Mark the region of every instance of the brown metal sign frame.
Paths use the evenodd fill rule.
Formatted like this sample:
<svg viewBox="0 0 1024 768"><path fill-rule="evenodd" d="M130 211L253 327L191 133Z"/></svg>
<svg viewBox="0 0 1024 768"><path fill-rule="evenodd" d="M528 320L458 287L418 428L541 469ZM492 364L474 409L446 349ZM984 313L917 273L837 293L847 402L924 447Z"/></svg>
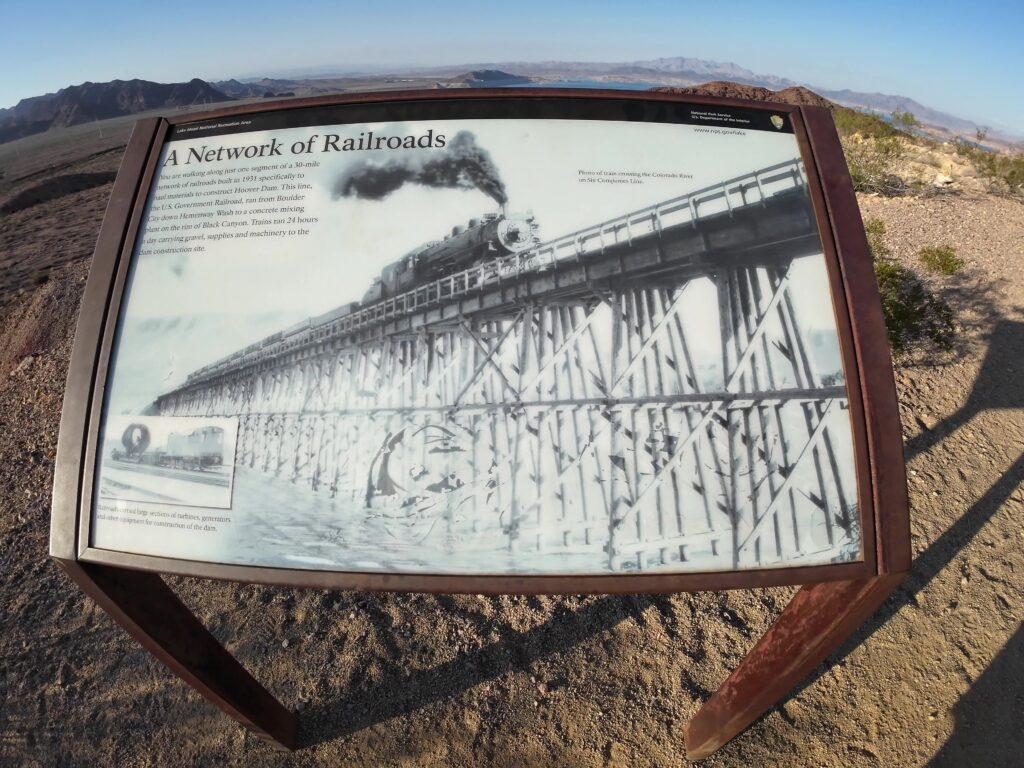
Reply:
<svg viewBox="0 0 1024 768"><path fill-rule="evenodd" d="M63 408L54 483L50 553L80 587L151 652L217 706L260 735L288 749L295 748L296 719L226 652L165 584L159 573L314 588L495 594L661 593L793 585L804 585L766 634L687 726L685 740L690 759L707 756L760 716L854 632L900 582L911 566L909 520L901 434L891 361L877 288L857 204L831 116L824 108L647 92L519 89L374 93L243 105L205 113L139 121L125 152L99 236L75 338ZM789 117L800 149L828 271L849 398L862 535L860 561L827 565L697 573L582 575L467 575L318 571L197 562L90 547L94 474L105 385L125 282L161 148L173 127L216 118L318 107L386 108L407 118L423 112L513 117L524 104L566 117L642 120L661 106L680 103L762 110Z"/></svg>

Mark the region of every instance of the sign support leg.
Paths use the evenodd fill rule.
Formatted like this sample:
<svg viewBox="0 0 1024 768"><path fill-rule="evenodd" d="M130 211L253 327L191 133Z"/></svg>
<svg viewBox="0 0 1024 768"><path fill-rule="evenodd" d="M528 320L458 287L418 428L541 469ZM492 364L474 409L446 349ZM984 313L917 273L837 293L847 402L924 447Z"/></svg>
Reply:
<svg viewBox="0 0 1024 768"><path fill-rule="evenodd" d="M294 750L296 743L296 717L281 704L227 652L157 574L73 561L58 560L62 567L79 586L124 629L167 667L219 708L261 738L287 750Z"/></svg>
<svg viewBox="0 0 1024 768"><path fill-rule="evenodd" d="M846 641L882 603L904 578L904 572L866 579L816 583L802 587L755 646L709 700L705 702L685 728L685 741L688 760L699 760L707 757L748 726L783 697L831 653Z"/></svg>

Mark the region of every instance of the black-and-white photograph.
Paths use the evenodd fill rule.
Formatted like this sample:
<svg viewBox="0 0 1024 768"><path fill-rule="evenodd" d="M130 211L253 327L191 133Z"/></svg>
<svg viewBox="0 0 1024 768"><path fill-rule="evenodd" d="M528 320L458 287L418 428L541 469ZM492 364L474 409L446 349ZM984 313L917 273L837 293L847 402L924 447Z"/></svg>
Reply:
<svg viewBox="0 0 1024 768"><path fill-rule="evenodd" d="M98 493L101 498L225 509L230 508L238 420L233 418L141 416L117 416L106 419L103 442L105 451L101 459L101 480Z"/></svg>
<svg viewBox="0 0 1024 768"><path fill-rule="evenodd" d="M151 419L236 419L237 443L222 464L235 467L230 519L201 534L173 528L157 541L137 539L137 527L111 516L94 522L93 545L161 555L283 567L440 573L603 573L629 571L713 571L820 564L860 559L861 540L848 403L826 266L795 137L783 131L577 120L462 120L300 128L173 140L166 145L137 247L108 387L99 494L162 508L184 476L215 477L196 457L168 467L171 446L128 453L130 426ZM143 488L148 497L122 494L123 485Z"/></svg>

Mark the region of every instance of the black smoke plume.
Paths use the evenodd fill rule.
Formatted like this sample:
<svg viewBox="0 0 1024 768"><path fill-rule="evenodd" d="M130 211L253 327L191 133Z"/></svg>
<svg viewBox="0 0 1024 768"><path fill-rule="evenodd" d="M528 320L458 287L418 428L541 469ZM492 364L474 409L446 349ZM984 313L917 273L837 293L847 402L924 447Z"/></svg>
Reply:
<svg viewBox="0 0 1024 768"><path fill-rule="evenodd" d="M333 198L354 197L373 200L382 200L408 183L435 188L466 189L478 189L502 205L507 201L506 191L490 155L476 143L474 134L462 130L451 139L442 151L408 151L399 156L379 162L367 160L356 163L344 172L334 185Z"/></svg>

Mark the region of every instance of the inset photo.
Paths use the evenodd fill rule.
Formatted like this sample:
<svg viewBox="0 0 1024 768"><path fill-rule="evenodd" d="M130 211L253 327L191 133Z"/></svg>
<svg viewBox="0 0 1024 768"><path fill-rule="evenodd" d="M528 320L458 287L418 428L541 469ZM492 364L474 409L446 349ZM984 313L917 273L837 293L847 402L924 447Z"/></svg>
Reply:
<svg viewBox="0 0 1024 768"><path fill-rule="evenodd" d="M231 508L235 449L238 426L237 418L145 416L111 416L104 426L102 446L100 497L128 501L153 502L212 508Z"/></svg>

